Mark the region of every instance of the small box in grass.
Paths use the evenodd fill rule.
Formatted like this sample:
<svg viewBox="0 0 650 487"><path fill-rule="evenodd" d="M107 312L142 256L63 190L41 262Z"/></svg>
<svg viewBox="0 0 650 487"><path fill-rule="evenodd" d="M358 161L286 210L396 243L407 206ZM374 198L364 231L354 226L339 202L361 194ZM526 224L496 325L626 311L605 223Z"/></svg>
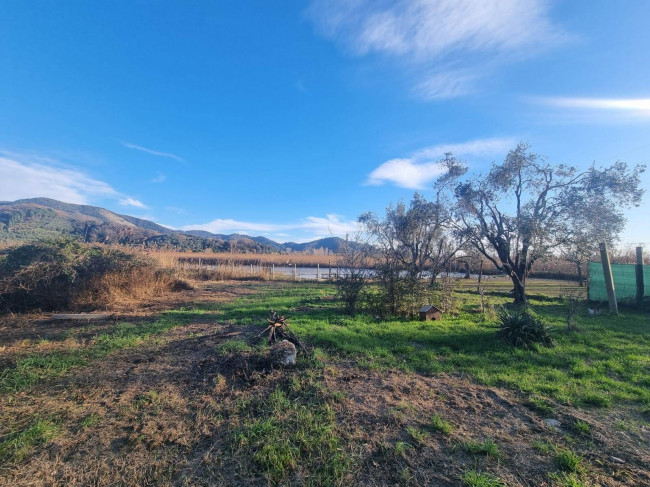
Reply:
<svg viewBox="0 0 650 487"><path fill-rule="evenodd" d="M425 305L419 309L420 320L423 321L436 320L440 320L442 315L442 311L435 306L431 305Z"/></svg>

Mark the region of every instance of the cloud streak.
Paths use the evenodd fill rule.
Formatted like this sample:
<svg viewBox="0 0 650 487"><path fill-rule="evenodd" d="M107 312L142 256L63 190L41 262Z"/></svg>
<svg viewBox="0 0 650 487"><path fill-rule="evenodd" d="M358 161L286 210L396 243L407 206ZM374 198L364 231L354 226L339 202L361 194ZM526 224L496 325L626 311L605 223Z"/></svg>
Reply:
<svg viewBox="0 0 650 487"><path fill-rule="evenodd" d="M366 185L379 186L387 183L391 183L397 186L409 189L417 190L426 189L436 178L444 173L444 168L438 163L444 154L450 152L457 156L473 155L481 157L505 153L516 144L515 138L488 138L453 144L441 144L425 148L417 151L408 157L391 159L385 162L372 171L365 182Z"/></svg>
<svg viewBox="0 0 650 487"><path fill-rule="evenodd" d="M622 99L624 98L592 98L570 97L548 97L537 99L542 103L549 106L565 108L569 108L593 110L608 110L634 112L650 116L650 98Z"/></svg>
<svg viewBox="0 0 650 487"><path fill-rule="evenodd" d="M0 158L0 192L2 199L11 201L18 199L37 197L47 197L71 203L86 204L94 197L118 197L119 193L107 183L92 178L77 170L23 162L5 158Z"/></svg>
<svg viewBox="0 0 650 487"><path fill-rule="evenodd" d="M185 162L183 158L172 153L164 152L151 149L124 141L120 141L121 145L128 148L141 151L155 156L161 157L168 158L181 162Z"/></svg>
<svg viewBox="0 0 650 487"><path fill-rule="evenodd" d="M428 100L459 97L472 92L477 88L477 81L486 75L494 64L513 62L566 42L570 37L550 20L549 3L545 0L401 0L388 1L368 0L314 0L306 13L324 36L340 44L353 55L361 57L375 54L389 58L390 62L399 60L409 67L415 95Z"/></svg>
<svg viewBox="0 0 650 487"><path fill-rule="evenodd" d="M118 201L121 206L129 206L144 209L148 208L148 207L138 200L130 197L126 197Z"/></svg>
<svg viewBox="0 0 650 487"><path fill-rule="evenodd" d="M50 158L36 155L21 155L0 150L2 154L9 156L0 158L0 195L3 200L11 201L21 199L39 197L46 197L74 204L89 204L98 199L107 198L117 200L120 205L147 208L142 202L121 193L107 183L89 176L82 171L78 169L65 166Z"/></svg>

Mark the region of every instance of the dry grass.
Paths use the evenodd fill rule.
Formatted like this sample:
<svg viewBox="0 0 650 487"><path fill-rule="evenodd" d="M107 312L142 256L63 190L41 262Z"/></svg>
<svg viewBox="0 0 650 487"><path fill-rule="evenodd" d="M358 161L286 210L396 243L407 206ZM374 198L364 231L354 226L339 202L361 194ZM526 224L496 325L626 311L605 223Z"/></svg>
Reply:
<svg viewBox="0 0 650 487"><path fill-rule="evenodd" d="M145 301L168 292L178 285L178 280L172 272L152 267L140 267L116 272L110 272L92 279L76 298L76 306L80 308L96 308L100 306L106 308Z"/></svg>
<svg viewBox="0 0 650 487"><path fill-rule="evenodd" d="M234 253L205 253L183 252L152 251L147 253L152 257L156 258L161 264L167 267L176 267L179 263L186 262L198 264L200 258L202 264L209 265L222 264L240 266L245 266L249 265L258 266L291 266L295 265L299 266L314 267L318 265L323 267L331 264L333 268L337 265L339 257L335 255L323 256L325 255L314 255L291 253L293 254L256 254Z"/></svg>

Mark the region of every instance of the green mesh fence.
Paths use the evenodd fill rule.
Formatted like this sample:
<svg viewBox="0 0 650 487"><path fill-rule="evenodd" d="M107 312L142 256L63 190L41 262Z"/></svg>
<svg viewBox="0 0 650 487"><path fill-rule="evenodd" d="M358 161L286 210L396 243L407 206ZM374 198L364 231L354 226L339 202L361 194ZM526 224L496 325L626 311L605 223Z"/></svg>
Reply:
<svg viewBox="0 0 650 487"><path fill-rule="evenodd" d="M636 273L634 264L611 264L617 301L634 301L636 297ZM607 293L604 278L602 264L591 262L589 265L589 288L588 292L589 300L596 301L608 301ZM644 286L645 296L650 296L650 266L644 266Z"/></svg>

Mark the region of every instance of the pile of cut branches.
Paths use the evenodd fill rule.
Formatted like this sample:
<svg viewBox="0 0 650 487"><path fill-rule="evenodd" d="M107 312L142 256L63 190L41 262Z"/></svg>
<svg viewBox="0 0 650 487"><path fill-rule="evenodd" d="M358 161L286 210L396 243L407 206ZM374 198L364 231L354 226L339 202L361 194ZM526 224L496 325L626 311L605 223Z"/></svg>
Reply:
<svg viewBox="0 0 650 487"><path fill-rule="evenodd" d="M268 330L268 343L271 344L285 340L286 340L294 344L296 348L305 353L308 353L307 349L290 327L285 317L280 315L271 309L269 318L267 319L268 325L257 337L264 335Z"/></svg>

